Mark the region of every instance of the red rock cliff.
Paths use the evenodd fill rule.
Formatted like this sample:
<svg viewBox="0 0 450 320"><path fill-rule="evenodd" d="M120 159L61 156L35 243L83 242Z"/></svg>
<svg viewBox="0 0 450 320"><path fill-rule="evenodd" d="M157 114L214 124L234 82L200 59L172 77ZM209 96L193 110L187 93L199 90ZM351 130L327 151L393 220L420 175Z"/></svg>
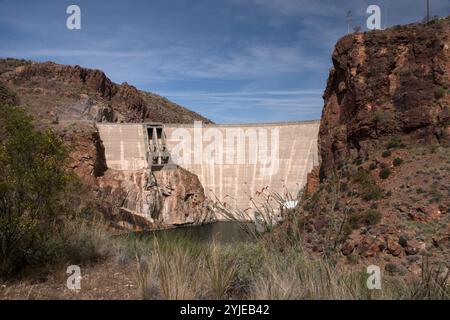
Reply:
<svg viewBox="0 0 450 320"><path fill-rule="evenodd" d="M413 140L428 143L448 143L450 135L449 127L450 117L448 87L449 89L450 53L449 43L450 31L450 17L425 24L416 24L396 27L387 30L353 34L343 37L336 45L332 58L333 62L324 96L325 104L322 115L319 137L319 147L322 160L321 169L321 178L327 177L342 164L350 159L369 156L384 140L401 135L403 141Z"/></svg>

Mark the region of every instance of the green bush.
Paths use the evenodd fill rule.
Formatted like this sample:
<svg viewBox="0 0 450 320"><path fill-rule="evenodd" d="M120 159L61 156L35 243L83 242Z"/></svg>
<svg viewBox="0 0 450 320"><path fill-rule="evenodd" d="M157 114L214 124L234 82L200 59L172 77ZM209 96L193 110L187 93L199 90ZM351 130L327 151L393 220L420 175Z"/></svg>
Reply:
<svg viewBox="0 0 450 320"><path fill-rule="evenodd" d="M446 93L447 90L444 87L440 86L435 89L435 98L438 100L444 97Z"/></svg>
<svg viewBox="0 0 450 320"><path fill-rule="evenodd" d="M389 142L386 146L387 149L391 149L404 148L406 147L406 144L401 141L401 139L397 138L393 138L393 139L389 141Z"/></svg>
<svg viewBox="0 0 450 320"><path fill-rule="evenodd" d="M357 214L352 214L349 216L349 220L348 223L352 230L353 229L357 229L359 226L360 220L360 216Z"/></svg>
<svg viewBox="0 0 450 320"><path fill-rule="evenodd" d="M360 193L363 199L367 201L376 200L380 200L383 196L383 190L375 182L368 173L369 172L362 170L357 171L352 177L353 181L360 185Z"/></svg>
<svg viewBox="0 0 450 320"><path fill-rule="evenodd" d="M390 175L391 172L389 168L385 168L380 171L379 176L382 179L387 179Z"/></svg>
<svg viewBox="0 0 450 320"><path fill-rule="evenodd" d="M416 193L419 194L421 194L426 193L426 189L425 191L424 189L420 187L416 189Z"/></svg>
<svg viewBox="0 0 450 320"><path fill-rule="evenodd" d="M343 225L342 231L345 236L347 236L351 234L354 228L353 227L351 224L351 223L348 222Z"/></svg>
<svg viewBox="0 0 450 320"><path fill-rule="evenodd" d="M377 164L374 162L373 162L369 165L369 169L372 170L376 169L377 168Z"/></svg>
<svg viewBox="0 0 450 320"><path fill-rule="evenodd" d="M369 225L373 225L379 223L381 220L382 216L380 212L374 209L369 209L362 217L360 221Z"/></svg>
<svg viewBox="0 0 450 320"><path fill-rule="evenodd" d="M362 194L362 198L367 201L376 200L378 200L382 198L383 196L383 192L382 188L381 188L374 183L370 184L367 184L363 186Z"/></svg>
<svg viewBox="0 0 450 320"><path fill-rule="evenodd" d="M72 194L77 194L69 189L77 185L78 181L74 174L67 171L68 149L64 145L62 140L49 130L41 132L35 130L30 117L20 108L2 106L0 110L0 276L7 276L12 273L19 271L26 266L34 266L46 264L50 261L54 262L62 257L73 257L73 253L79 254L84 257L82 250L92 252L88 247L99 239L90 239L85 237L74 242L74 235L81 235L78 222L76 232L68 233L68 226L62 222L67 220L71 201L67 198Z"/></svg>
<svg viewBox="0 0 450 320"><path fill-rule="evenodd" d="M382 155L383 158L387 158L387 157L391 156L391 151L389 150L387 150L383 152Z"/></svg>
<svg viewBox="0 0 450 320"><path fill-rule="evenodd" d="M404 161L400 158L398 157L393 160L393 165L397 167L398 166L400 166L403 162Z"/></svg>
<svg viewBox="0 0 450 320"><path fill-rule="evenodd" d="M402 247L405 247L407 244L407 238L404 236L400 236L398 242Z"/></svg>
<svg viewBox="0 0 450 320"><path fill-rule="evenodd" d="M381 213L375 209L370 209L363 214L362 215L354 213L350 215L349 216L348 220L349 221L344 224L344 233L346 234L350 234L352 229L353 230L359 228L360 224L372 225L376 224L380 222L382 217Z"/></svg>
<svg viewBox="0 0 450 320"><path fill-rule="evenodd" d="M367 171L363 170L360 170L358 167L358 171L352 175L352 180L356 183L360 184L364 184L370 182L370 177Z"/></svg>

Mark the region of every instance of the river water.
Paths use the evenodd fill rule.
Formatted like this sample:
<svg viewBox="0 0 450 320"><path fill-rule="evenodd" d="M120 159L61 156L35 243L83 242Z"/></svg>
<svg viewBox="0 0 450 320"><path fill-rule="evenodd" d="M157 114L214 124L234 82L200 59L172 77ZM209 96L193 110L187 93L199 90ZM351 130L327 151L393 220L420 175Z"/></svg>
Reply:
<svg viewBox="0 0 450 320"><path fill-rule="evenodd" d="M223 221L196 226L179 227L171 229L148 232L144 233L145 236L158 235L156 236L166 235L170 237L182 237L201 242L210 242L215 241L219 243L248 242L253 241L254 237L248 230L254 231L254 223L249 223L229 221Z"/></svg>

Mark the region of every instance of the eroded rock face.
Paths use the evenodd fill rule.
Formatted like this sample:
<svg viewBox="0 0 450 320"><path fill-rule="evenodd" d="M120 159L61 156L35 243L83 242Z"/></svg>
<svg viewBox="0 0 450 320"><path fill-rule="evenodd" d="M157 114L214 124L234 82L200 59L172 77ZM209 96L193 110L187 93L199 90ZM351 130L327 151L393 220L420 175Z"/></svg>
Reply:
<svg viewBox="0 0 450 320"><path fill-rule="evenodd" d="M117 84L113 82L100 70L91 69L69 65L62 65L51 62L38 63L29 61L10 59L0 59L0 78L11 90L15 91L23 104L34 117L42 122L52 122L57 115L61 122L78 121L113 122L134 122L153 121L173 123L189 123L195 120L199 120L208 123L212 122L198 114L155 94L142 91L127 83Z"/></svg>
<svg viewBox="0 0 450 320"><path fill-rule="evenodd" d="M109 169L102 177L98 178L99 184L99 199L108 217L120 227L135 230L145 230L170 227L182 225L194 225L212 221L214 216L205 199L204 191L197 176L179 167L171 169L164 169L157 171L142 170L136 171L117 171Z"/></svg>
<svg viewBox="0 0 450 320"><path fill-rule="evenodd" d="M319 147L322 160L321 177L327 177L345 161L359 157L366 157L386 139L400 134L405 142L409 139L426 143L448 143L450 139L450 99L448 94L450 67L450 18L434 21L426 25L410 25L397 27L384 31L376 31L349 35L343 38L336 44L332 59L333 63L324 95L325 105L323 110L319 135Z"/></svg>

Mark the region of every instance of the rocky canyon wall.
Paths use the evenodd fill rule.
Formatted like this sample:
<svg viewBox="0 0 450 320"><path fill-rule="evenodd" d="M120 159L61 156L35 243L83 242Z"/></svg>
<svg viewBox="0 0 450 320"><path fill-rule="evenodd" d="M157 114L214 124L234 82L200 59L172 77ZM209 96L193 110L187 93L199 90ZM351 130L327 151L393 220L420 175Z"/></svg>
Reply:
<svg viewBox="0 0 450 320"><path fill-rule="evenodd" d="M404 141L421 141L426 144L448 142L450 137L449 123L450 119L449 98L447 92L449 87L450 59L450 17L433 21L428 24L398 26L385 31L375 31L363 33L357 33L343 37L336 45L332 58L333 62L324 96L325 104L322 115L319 136L319 151L322 159L321 174L322 178L328 176L348 159L365 158L388 139L397 136L402 136Z"/></svg>

